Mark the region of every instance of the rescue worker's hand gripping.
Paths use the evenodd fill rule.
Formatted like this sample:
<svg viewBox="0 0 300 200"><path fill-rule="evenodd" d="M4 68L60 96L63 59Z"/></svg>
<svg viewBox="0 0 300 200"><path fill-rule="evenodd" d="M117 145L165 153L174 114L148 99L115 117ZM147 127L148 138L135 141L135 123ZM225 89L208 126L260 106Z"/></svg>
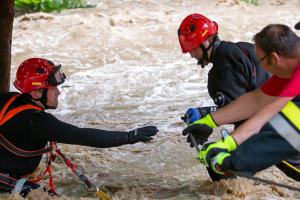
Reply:
<svg viewBox="0 0 300 200"><path fill-rule="evenodd" d="M222 169L224 169L224 163L226 166L226 161L225 159L229 157L232 154L225 152L221 152L219 153L211 159L210 166L209 166L213 171L214 172L218 174L224 175L225 174Z"/></svg>
<svg viewBox="0 0 300 200"><path fill-rule="evenodd" d="M190 143L190 147L194 147L194 145L195 144L191 143L190 134L193 134L195 138L197 145L201 144L202 145L206 142L208 138L211 134L213 132L213 128L217 126L213 120L210 114L208 114L203 118L194 122L194 123L190 125L182 131L182 133L184 136L188 135L187 140L188 143Z"/></svg>
<svg viewBox="0 0 300 200"><path fill-rule="evenodd" d="M159 130L154 126L145 126L147 127L138 128L134 130L128 132L128 140L129 144L133 144L137 142L147 142L153 139L152 136L155 136Z"/></svg>
<svg viewBox="0 0 300 200"><path fill-rule="evenodd" d="M186 111L185 115L180 118L186 123L189 124L191 124L196 121L199 120L208 114L213 112L216 111L217 107L215 106L208 106L208 107L190 108Z"/></svg>
<svg viewBox="0 0 300 200"><path fill-rule="evenodd" d="M219 140L220 141L205 144L202 148L198 153L198 160L202 163L209 167L215 172L219 174L223 174L223 172L221 172L220 165L221 167L223 163L226 158L230 156L230 152L234 151L237 147L237 145L233 137L229 135L223 139Z"/></svg>

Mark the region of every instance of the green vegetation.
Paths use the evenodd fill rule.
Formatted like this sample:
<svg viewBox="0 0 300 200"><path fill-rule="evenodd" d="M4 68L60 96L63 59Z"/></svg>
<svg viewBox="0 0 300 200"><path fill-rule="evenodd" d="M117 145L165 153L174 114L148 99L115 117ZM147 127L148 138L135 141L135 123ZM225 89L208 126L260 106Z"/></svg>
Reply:
<svg viewBox="0 0 300 200"><path fill-rule="evenodd" d="M88 5L84 0L15 0L15 7L17 12L20 13L27 13L43 11L44 12L60 11L63 9L79 8L83 8L92 7L92 5Z"/></svg>
<svg viewBox="0 0 300 200"><path fill-rule="evenodd" d="M244 1L247 3L255 5L258 5L259 1L260 0L241 0Z"/></svg>

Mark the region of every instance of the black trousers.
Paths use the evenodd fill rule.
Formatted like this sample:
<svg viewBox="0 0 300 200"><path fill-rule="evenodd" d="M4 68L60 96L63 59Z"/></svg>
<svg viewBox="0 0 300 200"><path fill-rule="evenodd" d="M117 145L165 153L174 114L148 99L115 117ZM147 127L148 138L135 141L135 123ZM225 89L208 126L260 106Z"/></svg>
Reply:
<svg viewBox="0 0 300 200"><path fill-rule="evenodd" d="M224 160L224 169L246 172L254 174L259 171L263 170L273 165L277 165L285 174L289 175L296 180L300 180L300 174L291 168L282 163L282 160L285 160L294 166L294 167L299 168L300 162L300 153L296 150L280 135L267 123L262 129L260 133L254 135L238 147L235 151L231 153L231 156Z"/></svg>

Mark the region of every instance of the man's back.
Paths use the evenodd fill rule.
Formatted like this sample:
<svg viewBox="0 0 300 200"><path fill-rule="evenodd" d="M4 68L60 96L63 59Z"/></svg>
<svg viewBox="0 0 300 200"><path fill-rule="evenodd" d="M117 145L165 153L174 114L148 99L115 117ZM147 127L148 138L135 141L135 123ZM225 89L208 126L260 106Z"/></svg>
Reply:
<svg viewBox="0 0 300 200"><path fill-rule="evenodd" d="M213 64L213 66L209 72L208 77L208 91L211 97L214 99L216 98L216 94L222 94L224 99L221 103L215 103L220 107L226 105L241 95L248 92L260 87L269 77L268 73L259 65L257 59L255 55L254 48L253 44L244 42L239 42L237 43L221 41L220 43L216 45L212 51L212 56L211 60Z"/></svg>

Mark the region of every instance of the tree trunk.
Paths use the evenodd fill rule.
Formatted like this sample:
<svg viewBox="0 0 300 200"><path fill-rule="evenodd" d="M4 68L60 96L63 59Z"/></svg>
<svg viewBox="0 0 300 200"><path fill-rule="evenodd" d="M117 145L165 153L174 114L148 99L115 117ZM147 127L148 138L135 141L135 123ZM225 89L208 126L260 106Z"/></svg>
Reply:
<svg viewBox="0 0 300 200"><path fill-rule="evenodd" d="M5 92L9 91L10 80L11 60L11 48L12 34L14 15L14 0L1 0L0 11L0 92Z"/></svg>

